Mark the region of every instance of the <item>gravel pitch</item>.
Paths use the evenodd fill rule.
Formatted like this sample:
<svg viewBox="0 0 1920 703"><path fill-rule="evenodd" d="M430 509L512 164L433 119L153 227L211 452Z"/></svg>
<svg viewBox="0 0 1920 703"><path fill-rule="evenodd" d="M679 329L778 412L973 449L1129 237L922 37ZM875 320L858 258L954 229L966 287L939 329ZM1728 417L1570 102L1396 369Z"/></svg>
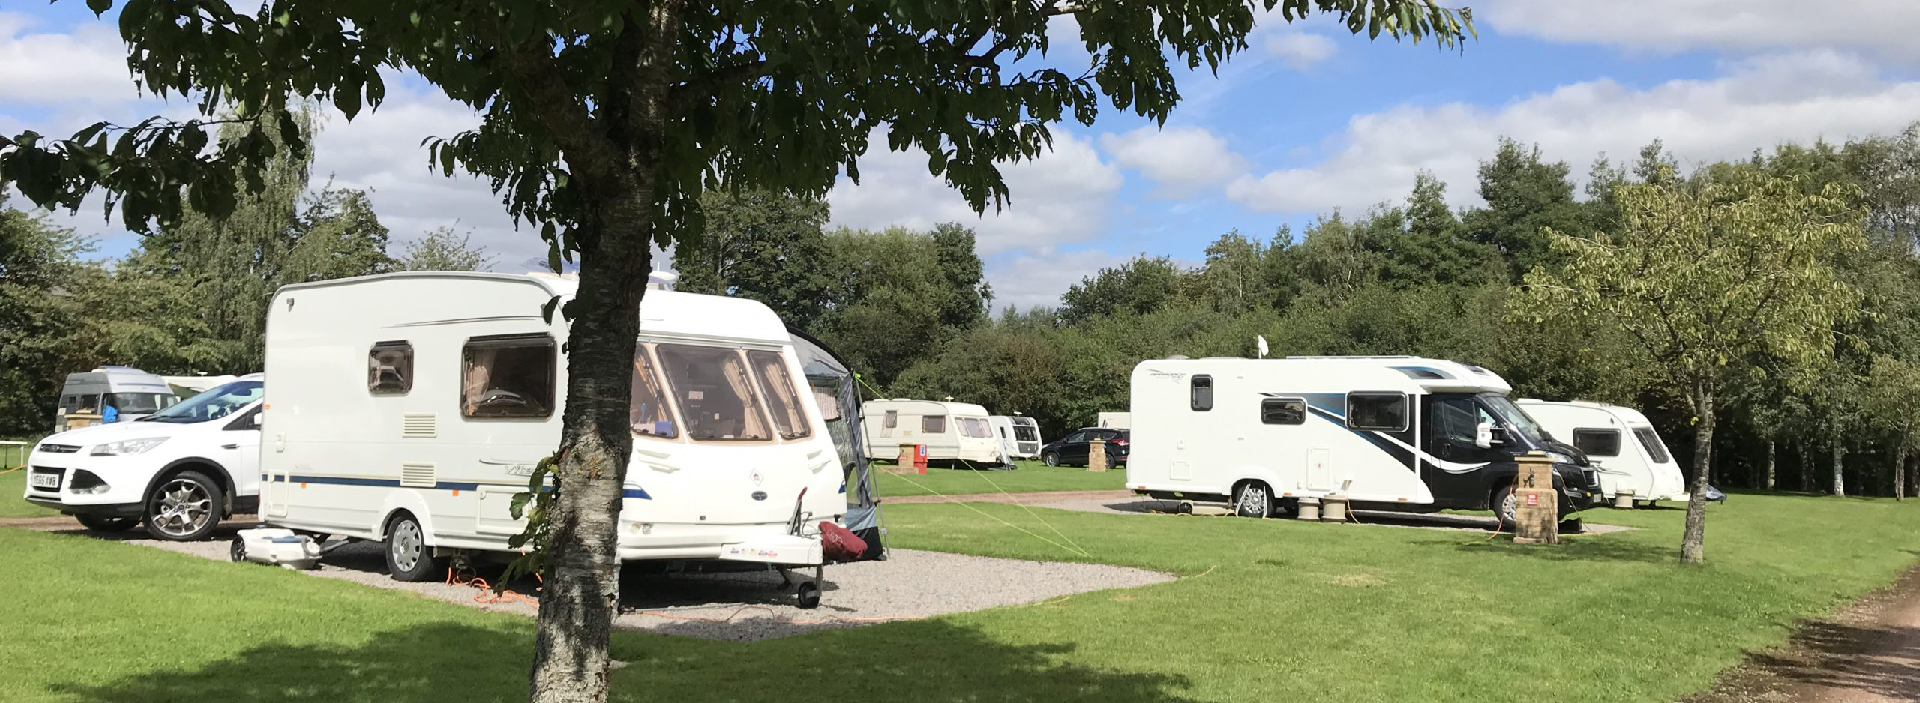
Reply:
<svg viewBox="0 0 1920 703"><path fill-rule="evenodd" d="M888 560L828 566L820 607L808 611L797 608L793 586L782 587L779 573L768 571L712 574L659 574L630 569L623 574L623 608L615 627L719 640L748 641L1030 603L1091 591L1142 586L1173 581L1171 574L1117 566L1030 561L895 549ZM379 543L333 541L320 569L303 573L420 595L487 610L532 615L536 610L529 599L509 597L500 601L475 586L442 582L404 583L389 579ZM149 539L142 530L109 536L85 532L69 520L8 521L9 526L110 539L216 560L227 561L232 533L252 523L230 521L208 541L181 543ZM500 566L480 566L478 574L490 581L499 575ZM536 591L536 583L509 584L521 594ZM811 576L809 570L794 573L794 583Z"/></svg>

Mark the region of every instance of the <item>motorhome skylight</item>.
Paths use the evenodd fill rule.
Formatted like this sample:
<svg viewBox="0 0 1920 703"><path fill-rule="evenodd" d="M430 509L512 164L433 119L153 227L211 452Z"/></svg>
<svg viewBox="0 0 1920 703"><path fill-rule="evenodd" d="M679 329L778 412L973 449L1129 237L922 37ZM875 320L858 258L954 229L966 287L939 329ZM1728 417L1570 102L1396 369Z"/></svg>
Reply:
<svg viewBox="0 0 1920 703"><path fill-rule="evenodd" d="M1397 366L1391 368L1402 373L1410 378L1424 380L1434 380L1449 379L1453 377L1436 369L1425 367Z"/></svg>

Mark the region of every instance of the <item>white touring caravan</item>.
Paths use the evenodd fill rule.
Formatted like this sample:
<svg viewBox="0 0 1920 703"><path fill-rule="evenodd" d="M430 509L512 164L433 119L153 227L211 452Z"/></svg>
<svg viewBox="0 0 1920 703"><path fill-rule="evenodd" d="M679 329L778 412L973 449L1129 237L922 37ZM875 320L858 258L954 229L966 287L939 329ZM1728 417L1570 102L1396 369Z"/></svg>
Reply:
<svg viewBox="0 0 1920 703"><path fill-rule="evenodd" d="M900 446L912 444L927 445L928 462L955 463L977 466L993 466L1001 464L1001 446L991 427L988 410L978 405L965 403L902 399L871 400L861 405L863 435L868 458L890 460L899 456Z"/></svg>
<svg viewBox="0 0 1920 703"><path fill-rule="evenodd" d="M1142 421L1133 430L1126 482L1135 492L1161 498L1230 502L1241 516L1266 516L1290 512L1300 499L1344 491L1356 507L1409 511L1495 508L1511 521L1515 456L1538 450L1553 456L1563 516L1588 507L1599 484L1596 473L1580 464L1579 452L1550 440L1532 419L1505 397L1511 387L1493 371L1449 361L1411 357L1295 357L1280 359L1149 360L1138 364L1131 377L1131 413Z"/></svg>
<svg viewBox="0 0 1920 703"><path fill-rule="evenodd" d="M1019 415L1011 416L1002 416L996 415L989 418L990 424L1008 456L1017 459L1031 459L1039 456L1040 447L1044 444L1037 423L1033 418Z"/></svg>
<svg viewBox="0 0 1920 703"><path fill-rule="evenodd" d="M558 446L567 377L565 317L543 320L542 306L574 295L577 282L560 276L413 272L292 285L281 289L271 304L266 332L266 362L276 379L263 414L261 517L268 524L307 532L386 542L389 570L400 581L440 578L435 558L463 551L508 551L508 539L524 528L508 508L537 464ZM823 563L816 521L837 519L848 510L841 465L817 404L805 401L806 382L787 329L767 306L744 299L652 290L644 298L630 414L634 443L620 519L618 553L623 560L719 560L807 567Z"/></svg>
<svg viewBox="0 0 1920 703"><path fill-rule="evenodd" d="M1623 489L1632 490L1635 502L1688 501L1689 493L1684 475L1646 416L1635 409L1587 401L1555 402L1523 398L1521 407L1555 437L1571 443L1589 457L1599 474L1602 494L1610 501Z"/></svg>

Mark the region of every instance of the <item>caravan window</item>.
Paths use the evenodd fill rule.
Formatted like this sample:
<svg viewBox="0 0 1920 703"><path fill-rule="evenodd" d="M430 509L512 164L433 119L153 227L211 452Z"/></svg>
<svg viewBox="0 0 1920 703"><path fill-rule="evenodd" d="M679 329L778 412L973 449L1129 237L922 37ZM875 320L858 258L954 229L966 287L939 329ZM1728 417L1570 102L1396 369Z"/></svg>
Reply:
<svg viewBox="0 0 1920 703"><path fill-rule="evenodd" d="M1637 440L1648 452L1654 464L1664 464L1671 461L1671 456L1658 435L1652 427L1635 427L1633 432Z"/></svg>
<svg viewBox="0 0 1920 703"><path fill-rule="evenodd" d="M661 344L656 347L656 353L686 424L686 435L700 441L743 441L772 439L769 424L761 412L759 400L744 357L737 349L677 344Z"/></svg>
<svg viewBox="0 0 1920 703"><path fill-rule="evenodd" d="M885 411L883 423L883 427L887 429L892 429L898 427L898 411L894 410Z"/></svg>
<svg viewBox="0 0 1920 703"><path fill-rule="evenodd" d="M1304 400L1296 398L1268 398L1261 401L1261 420L1263 424L1282 425L1299 425L1304 424L1306 413L1306 408Z"/></svg>
<svg viewBox="0 0 1920 703"><path fill-rule="evenodd" d="M993 434L986 419L974 417L959 417L957 421L962 435L971 438L992 438Z"/></svg>
<svg viewBox="0 0 1920 703"><path fill-rule="evenodd" d="M386 341L375 343L370 349L368 359L368 390L372 393L406 393L410 391L413 374L413 349L407 341Z"/></svg>
<svg viewBox="0 0 1920 703"><path fill-rule="evenodd" d="M770 351L749 351L747 355L764 392L776 427L783 438L790 439L802 438L810 435L810 426L802 411L801 401L783 358L779 353Z"/></svg>
<svg viewBox="0 0 1920 703"><path fill-rule="evenodd" d="M1406 395L1398 392L1356 392L1347 394L1347 426L1351 429L1399 432L1408 430L1408 400Z"/></svg>
<svg viewBox="0 0 1920 703"><path fill-rule="evenodd" d="M1017 424L1013 426L1015 438L1020 441L1032 442L1038 440L1038 435L1037 431L1033 426L1024 424Z"/></svg>
<svg viewBox="0 0 1920 703"><path fill-rule="evenodd" d="M1190 385L1190 408L1195 411L1210 411L1213 406L1213 387L1211 375L1196 375L1191 378Z"/></svg>
<svg viewBox="0 0 1920 703"><path fill-rule="evenodd" d="M1609 457L1620 455L1621 435L1619 430L1599 428L1577 428L1572 431L1573 444L1576 448L1590 456Z"/></svg>
<svg viewBox="0 0 1920 703"><path fill-rule="evenodd" d="M551 336L542 333L531 335L506 335L475 337L468 340L463 349L463 364L461 402L463 416L473 418L505 418L550 417L554 408L556 361L555 343Z"/></svg>
<svg viewBox="0 0 1920 703"><path fill-rule="evenodd" d="M636 349L632 384L630 388L630 426L634 435L667 438L678 437L677 428L665 394L661 390L661 385L649 350L643 345Z"/></svg>
<svg viewBox="0 0 1920 703"><path fill-rule="evenodd" d="M942 415L927 415L922 417L922 425L921 432L930 434L941 434L946 432L946 416Z"/></svg>

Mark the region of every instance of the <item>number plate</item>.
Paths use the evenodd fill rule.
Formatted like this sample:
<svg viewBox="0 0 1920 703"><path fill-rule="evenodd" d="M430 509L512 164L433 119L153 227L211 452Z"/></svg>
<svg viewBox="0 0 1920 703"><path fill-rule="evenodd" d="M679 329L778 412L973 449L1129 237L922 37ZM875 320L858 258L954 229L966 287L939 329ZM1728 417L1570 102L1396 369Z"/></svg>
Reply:
<svg viewBox="0 0 1920 703"><path fill-rule="evenodd" d="M33 473L30 477L30 485L35 488L54 490L58 490L60 477L58 474L42 473Z"/></svg>

